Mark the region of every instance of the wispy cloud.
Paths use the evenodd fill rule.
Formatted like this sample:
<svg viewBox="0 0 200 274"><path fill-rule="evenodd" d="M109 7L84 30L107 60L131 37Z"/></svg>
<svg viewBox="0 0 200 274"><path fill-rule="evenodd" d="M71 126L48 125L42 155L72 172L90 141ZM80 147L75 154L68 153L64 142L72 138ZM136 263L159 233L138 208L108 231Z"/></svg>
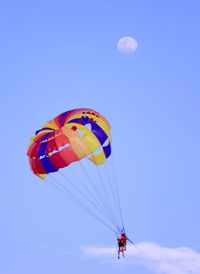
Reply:
<svg viewBox="0 0 200 274"><path fill-rule="evenodd" d="M126 253L126 258L119 261L124 265L141 264L153 270L157 273L164 274L200 274L200 254L192 249L186 247L172 248L166 248L154 243L147 242L145 243L140 243L136 244L137 248L133 246L128 246L128 249ZM100 259L108 263L112 263L114 259L116 264L116 248L112 247L102 247L91 246L83 248L83 252L89 256L95 257Z"/></svg>

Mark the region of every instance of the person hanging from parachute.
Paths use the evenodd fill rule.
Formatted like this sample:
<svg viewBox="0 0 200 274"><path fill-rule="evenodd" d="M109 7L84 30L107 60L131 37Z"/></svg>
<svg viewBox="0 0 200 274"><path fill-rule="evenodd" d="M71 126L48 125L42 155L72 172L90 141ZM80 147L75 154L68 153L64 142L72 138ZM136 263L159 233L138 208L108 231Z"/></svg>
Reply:
<svg viewBox="0 0 200 274"><path fill-rule="evenodd" d="M118 247L117 254L118 252L118 259L120 259L120 254L121 252L124 258L125 256L126 246L128 238L127 237L125 233L124 228L121 232L121 234L117 237Z"/></svg>

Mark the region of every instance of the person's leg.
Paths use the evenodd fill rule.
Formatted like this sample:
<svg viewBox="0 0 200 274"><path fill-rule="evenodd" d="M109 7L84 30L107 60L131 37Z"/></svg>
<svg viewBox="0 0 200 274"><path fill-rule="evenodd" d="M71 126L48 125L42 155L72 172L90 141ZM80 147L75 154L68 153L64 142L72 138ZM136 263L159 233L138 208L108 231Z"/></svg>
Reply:
<svg viewBox="0 0 200 274"><path fill-rule="evenodd" d="M120 246L118 249L118 259L120 259Z"/></svg>

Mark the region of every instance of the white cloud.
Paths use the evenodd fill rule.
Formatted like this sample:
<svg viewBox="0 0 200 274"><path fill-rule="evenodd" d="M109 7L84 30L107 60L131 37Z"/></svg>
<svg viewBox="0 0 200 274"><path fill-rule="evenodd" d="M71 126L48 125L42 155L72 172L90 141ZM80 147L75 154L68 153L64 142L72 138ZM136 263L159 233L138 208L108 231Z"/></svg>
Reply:
<svg viewBox="0 0 200 274"><path fill-rule="evenodd" d="M139 243L135 245L139 248L135 248L134 246L128 246L128 249L126 253L126 258L119 261L126 265L137 264L141 264L153 270L157 273L162 274L200 274L200 253L198 253L192 249L184 247L174 248L168 248L160 246L158 244L146 242L147 243ZM114 260L116 264L116 248L112 247L102 247L91 246L83 248L84 253L91 257L95 257L100 259L107 263L113 263Z"/></svg>

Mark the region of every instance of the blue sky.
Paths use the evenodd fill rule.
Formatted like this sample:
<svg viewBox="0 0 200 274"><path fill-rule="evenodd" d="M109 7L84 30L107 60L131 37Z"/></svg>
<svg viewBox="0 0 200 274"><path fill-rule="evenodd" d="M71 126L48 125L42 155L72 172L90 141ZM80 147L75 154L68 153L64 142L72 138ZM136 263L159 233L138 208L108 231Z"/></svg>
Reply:
<svg viewBox="0 0 200 274"><path fill-rule="evenodd" d="M199 5L198 1L83 1L3 1L0 10L0 100L2 121L1 134L1 152L0 231L0 255L1 261L0 274L28 274L101 273L138 273L143 274L156 273L175 274L199 273L200 262L192 270L180 263L180 268L174 270L171 255L191 265L192 259L196 262L200 261L199 233L200 229L199 212L200 207L199 196L200 189L199 180L200 131L199 127L200 113L200 84L199 71L200 61ZM116 245L115 235L63 196L31 173L27 160L26 151L30 138L41 125L61 112L78 107L86 107L95 109L104 115L112 124L113 149L126 228L130 237L150 256L157 260L153 268L131 247L126 259L118 261L112 247ZM134 54L124 55L117 51L116 44L119 38L126 35L134 36L138 43L138 49ZM176 254L178 248L183 248L185 252ZM165 254L161 261L160 253ZM167 265L164 271L162 263Z"/></svg>

